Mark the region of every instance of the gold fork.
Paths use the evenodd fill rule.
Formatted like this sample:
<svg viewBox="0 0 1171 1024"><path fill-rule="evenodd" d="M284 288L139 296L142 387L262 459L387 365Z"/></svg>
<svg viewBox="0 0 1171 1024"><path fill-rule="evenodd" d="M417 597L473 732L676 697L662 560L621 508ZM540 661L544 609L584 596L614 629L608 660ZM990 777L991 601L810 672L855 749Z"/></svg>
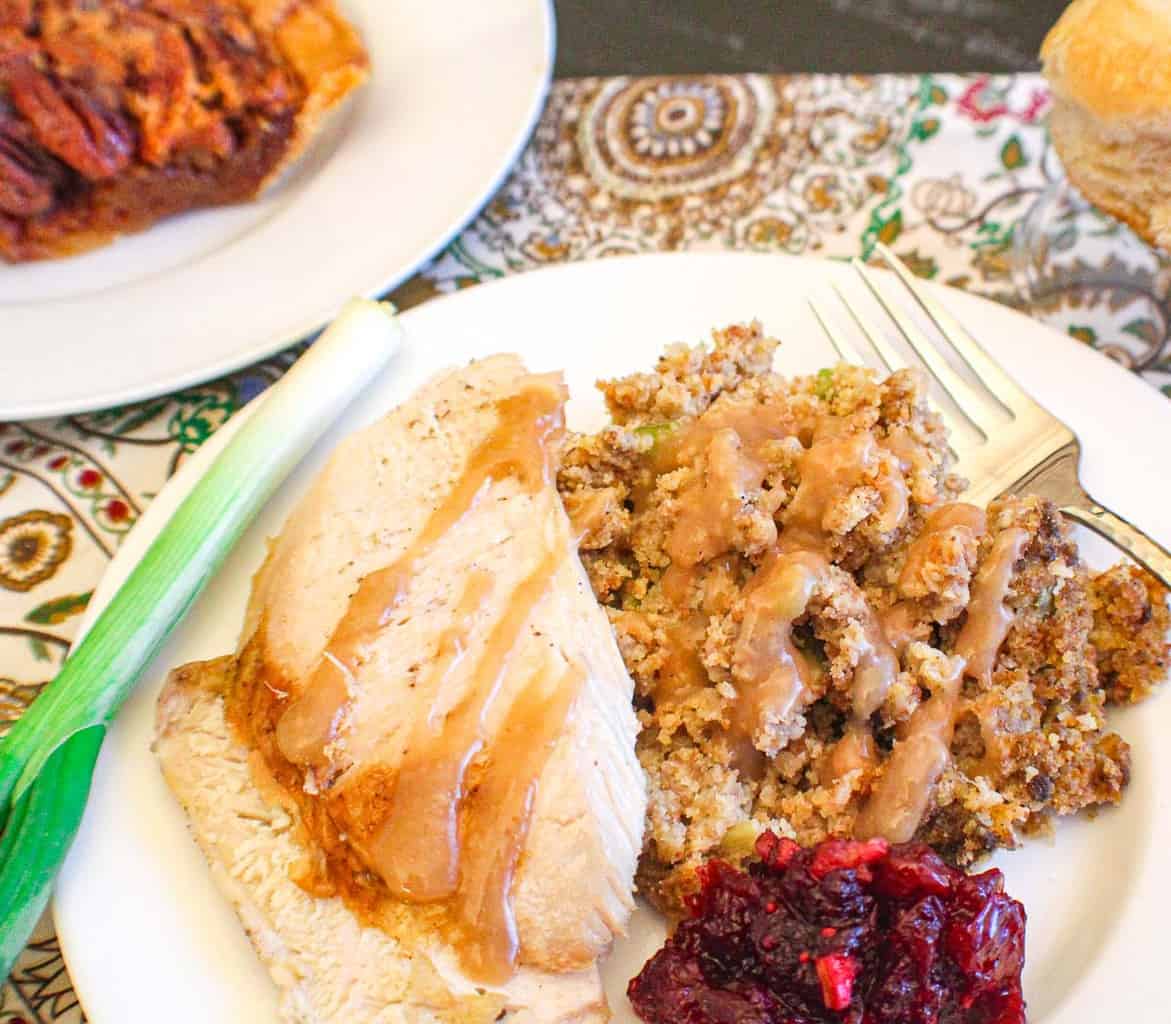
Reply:
<svg viewBox="0 0 1171 1024"><path fill-rule="evenodd" d="M1033 493L1053 501L1064 515L1100 534L1171 587L1171 554L1137 527L1108 509L1085 492L1078 475L1081 447L1073 431L1028 395L959 322L938 303L890 249L881 243L876 248L905 290L982 385L971 384L951 367L937 343L917 324L905 307L890 299L874 272L857 258L850 263L905 340L954 404L959 415L942 409L960 471L971 481L966 499L981 505L1005 493ZM907 364L901 354L836 285L837 298L890 372ZM845 362L865 364L859 352L812 297L808 301L816 319Z"/></svg>

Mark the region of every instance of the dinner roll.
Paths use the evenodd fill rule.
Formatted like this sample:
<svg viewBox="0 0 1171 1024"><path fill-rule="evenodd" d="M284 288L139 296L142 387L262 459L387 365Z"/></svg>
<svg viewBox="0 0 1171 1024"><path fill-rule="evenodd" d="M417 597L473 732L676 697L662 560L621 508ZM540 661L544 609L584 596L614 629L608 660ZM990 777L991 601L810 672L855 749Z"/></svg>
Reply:
<svg viewBox="0 0 1171 1024"><path fill-rule="evenodd" d="M1074 0L1045 39L1041 52L1044 73L1052 88L1055 102L1050 116L1050 134L1070 179L1092 203L1130 224L1144 239L1171 250L1171 0Z"/></svg>

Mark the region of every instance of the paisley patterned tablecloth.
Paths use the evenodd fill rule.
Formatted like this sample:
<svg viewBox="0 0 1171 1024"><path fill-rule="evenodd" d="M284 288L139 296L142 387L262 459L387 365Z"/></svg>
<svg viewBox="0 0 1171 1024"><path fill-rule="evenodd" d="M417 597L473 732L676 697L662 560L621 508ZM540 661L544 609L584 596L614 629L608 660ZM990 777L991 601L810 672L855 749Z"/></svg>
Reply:
<svg viewBox="0 0 1171 1024"><path fill-rule="evenodd" d="M400 306L548 263L646 251L725 248L867 259L878 239L888 243L921 274L1025 308L1070 333L1070 344L1095 344L1171 395L1167 267L1123 228L1089 210L1074 209L1035 237L1032 274L1014 255L1014 240L1062 175L1043 128L1049 97L1036 76L747 77L573 79L555 84L531 143L498 194L446 251L394 294ZM130 407L46 421L0 424L0 729L20 713L59 666L95 584L124 535L182 460L289 365L295 353L286 353L222 379ZM0 995L0 1024L78 1022L83 1018L47 920Z"/></svg>

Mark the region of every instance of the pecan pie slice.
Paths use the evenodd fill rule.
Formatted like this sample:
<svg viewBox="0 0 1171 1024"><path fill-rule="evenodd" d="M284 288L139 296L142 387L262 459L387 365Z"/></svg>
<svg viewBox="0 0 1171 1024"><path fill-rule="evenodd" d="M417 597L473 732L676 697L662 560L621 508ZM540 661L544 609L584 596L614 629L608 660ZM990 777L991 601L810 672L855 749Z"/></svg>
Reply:
<svg viewBox="0 0 1171 1024"><path fill-rule="evenodd" d="M184 210L247 200L258 194L303 148L328 111L367 77L368 60L355 30L337 13L332 0L0 0L0 257L12 262L75 254Z"/></svg>

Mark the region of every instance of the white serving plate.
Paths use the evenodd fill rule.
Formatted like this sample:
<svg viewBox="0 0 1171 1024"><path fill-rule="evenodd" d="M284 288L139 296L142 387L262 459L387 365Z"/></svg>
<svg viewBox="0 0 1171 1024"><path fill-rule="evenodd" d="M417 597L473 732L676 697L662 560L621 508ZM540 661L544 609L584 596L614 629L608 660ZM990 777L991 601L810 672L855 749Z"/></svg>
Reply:
<svg viewBox="0 0 1171 1024"><path fill-rule="evenodd" d="M226 902L221 898L149 751L155 698L169 668L234 649L252 574L290 509L341 437L379 417L440 368L497 351L518 351L533 370L564 369L573 396L567 411L571 427L592 429L604 419L594 380L649 366L666 342L702 340L712 327L756 317L783 342L777 364L786 373L812 371L834 359L802 300L835 280L849 287L848 268L828 262L752 254L688 254L632 257L553 268L483 286L425 305L404 315L408 341L395 360L316 448L263 512L162 652L113 727L97 767L91 803L60 882L55 907L58 930L73 980L92 1024L204 1024L207 1020L275 1022L275 990ZM1171 700L1164 694L1112 718L1133 749L1133 780L1121 808L1059 825L1055 841L1038 840L995 860L1030 916L1025 986L1032 1024L1155 1024L1169 1019L1163 983L1171 813L1165 782L1171 775ZM1156 391L1098 354L1003 307L942 288L940 296L1034 394L1078 431L1085 448L1084 479L1091 490L1166 544L1171 540L1171 481L1165 471L1171 404ZM91 605L90 622L234 428L230 424L202 448L160 494L123 545ZM634 1024L624 987L663 938L662 922L643 908L604 968L616 1022ZM1085 545L1091 561L1104 565L1102 546Z"/></svg>
<svg viewBox="0 0 1171 1024"><path fill-rule="evenodd" d="M372 76L285 180L256 202L181 215L104 248L70 259L0 266L0 421L74 413L164 394L231 371L279 350L320 328L352 294L378 295L398 284L447 243L494 193L528 137L544 101L553 66L554 24L551 0L340 0L341 9L356 24L371 57Z"/></svg>

